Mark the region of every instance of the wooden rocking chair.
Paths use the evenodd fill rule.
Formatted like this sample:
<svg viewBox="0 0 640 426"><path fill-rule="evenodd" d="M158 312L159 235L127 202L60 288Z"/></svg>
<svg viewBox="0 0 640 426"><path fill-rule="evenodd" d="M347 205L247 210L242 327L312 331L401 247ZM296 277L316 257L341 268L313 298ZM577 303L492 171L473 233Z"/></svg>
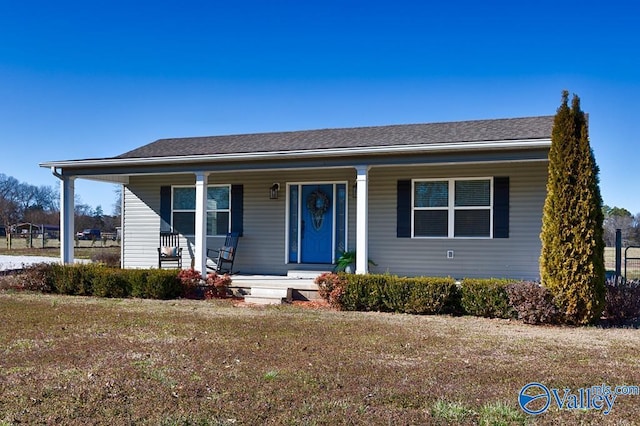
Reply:
<svg viewBox="0 0 640 426"><path fill-rule="evenodd" d="M160 246L158 249L158 268L162 269L163 264L169 264L178 269L182 269L182 249L179 244L180 238L178 233L168 232L160 232Z"/></svg>
<svg viewBox="0 0 640 426"><path fill-rule="evenodd" d="M234 260L236 255L239 236L238 232L227 233L225 240L224 245L218 249L207 249L207 269L217 273L227 273L232 274Z"/></svg>

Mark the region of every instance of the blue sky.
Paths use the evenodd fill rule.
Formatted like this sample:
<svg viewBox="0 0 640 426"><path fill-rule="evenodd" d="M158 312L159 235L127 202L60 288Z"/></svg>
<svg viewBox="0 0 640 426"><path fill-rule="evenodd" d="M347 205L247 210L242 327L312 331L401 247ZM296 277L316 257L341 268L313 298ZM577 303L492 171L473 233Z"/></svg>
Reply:
<svg viewBox="0 0 640 426"><path fill-rule="evenodd" d="M0 172L35 185L58 185L57 180L37 163L45 161L115 156L159 138L529 116L555 114L564 88L580 96L583 110L589 114L591 143L601 170L601 187L605 204L640 213L640 192L638 136L640 132L640 31L637 23L640 7L635 1L589 2L565 1L462 1L438 2L397 0L393 2L363 1L147 1L19 2L0 0L0 143L3 159ZM110 213L115 199L113 185L77 181L76 190L82 202Z"/></svg>

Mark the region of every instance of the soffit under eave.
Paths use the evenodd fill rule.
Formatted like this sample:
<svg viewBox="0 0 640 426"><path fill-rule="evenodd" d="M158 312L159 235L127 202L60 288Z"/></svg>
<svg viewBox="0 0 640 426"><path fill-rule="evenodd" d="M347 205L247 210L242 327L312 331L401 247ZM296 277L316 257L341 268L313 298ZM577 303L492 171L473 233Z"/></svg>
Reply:
<svg viewBox="0 0 640 426"><path fill-rule="evenodd" d="M316 168L320 169L331 168L344 168L365 165L385 167L412 165L483 163L535 161L548 161L548 149L544 148L527 150L509 150L466 153L455 152L417 155L407 155L391 157L373 156L368 158L358 157L345 157L329 159L302 159L278 161L271 160L239 162L223 162L183 163L175 162L168 164L139 165L135 167L126 166L64 168L64 174L86 179L117 183L127 183L129 175L146 175L177 174L203 172L226 172L283 170Z"/></svg>

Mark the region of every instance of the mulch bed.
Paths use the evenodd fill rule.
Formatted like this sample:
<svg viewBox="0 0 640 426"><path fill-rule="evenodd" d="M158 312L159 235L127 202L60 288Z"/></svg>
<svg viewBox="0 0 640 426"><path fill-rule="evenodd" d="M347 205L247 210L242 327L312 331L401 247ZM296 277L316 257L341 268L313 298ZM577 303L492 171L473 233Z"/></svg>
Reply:
<svg viewBox="0 0 640 426"><path fill-rule="evenodd" d="M297 300L293 300L290 304L301 308L313 310L334 310L329 305L327 301L323 300L311 300L307 301ZM244 302L244 299L240 297L234 297L232 298L224 299L231 301L232 305L238 307L259 307L266 306L268 305L263 305L248 303Z"/></svg>
<svg viewBox="0 0 640 426"><path fill-rule="evenodd" d="M303 301L299 301L293 300L292 305L301 307L314 310L332 310L332 309L326 300L315 300Z"/></svg>

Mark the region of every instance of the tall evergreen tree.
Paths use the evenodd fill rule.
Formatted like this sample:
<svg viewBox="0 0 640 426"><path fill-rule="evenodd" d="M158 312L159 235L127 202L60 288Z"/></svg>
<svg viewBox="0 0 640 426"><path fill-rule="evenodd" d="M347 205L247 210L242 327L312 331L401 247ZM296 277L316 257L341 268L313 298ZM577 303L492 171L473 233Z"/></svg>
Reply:
<svg viewBox="0 0 640 426"><path fill-rule="evenodd" d="M540 268L542 282L554 295L556 303L564 314L566 322L573 324L588 324L598 319L604 306L605 280L602 200L599 185L598 168L589 142L587 117L580 108L580 99L574 94L570 108L568 104L568 91L563 91L562 102L555 117L552 133L552 140L549 157L547 192L543 213L543 222L541 236L542 245Z"/></svg>

